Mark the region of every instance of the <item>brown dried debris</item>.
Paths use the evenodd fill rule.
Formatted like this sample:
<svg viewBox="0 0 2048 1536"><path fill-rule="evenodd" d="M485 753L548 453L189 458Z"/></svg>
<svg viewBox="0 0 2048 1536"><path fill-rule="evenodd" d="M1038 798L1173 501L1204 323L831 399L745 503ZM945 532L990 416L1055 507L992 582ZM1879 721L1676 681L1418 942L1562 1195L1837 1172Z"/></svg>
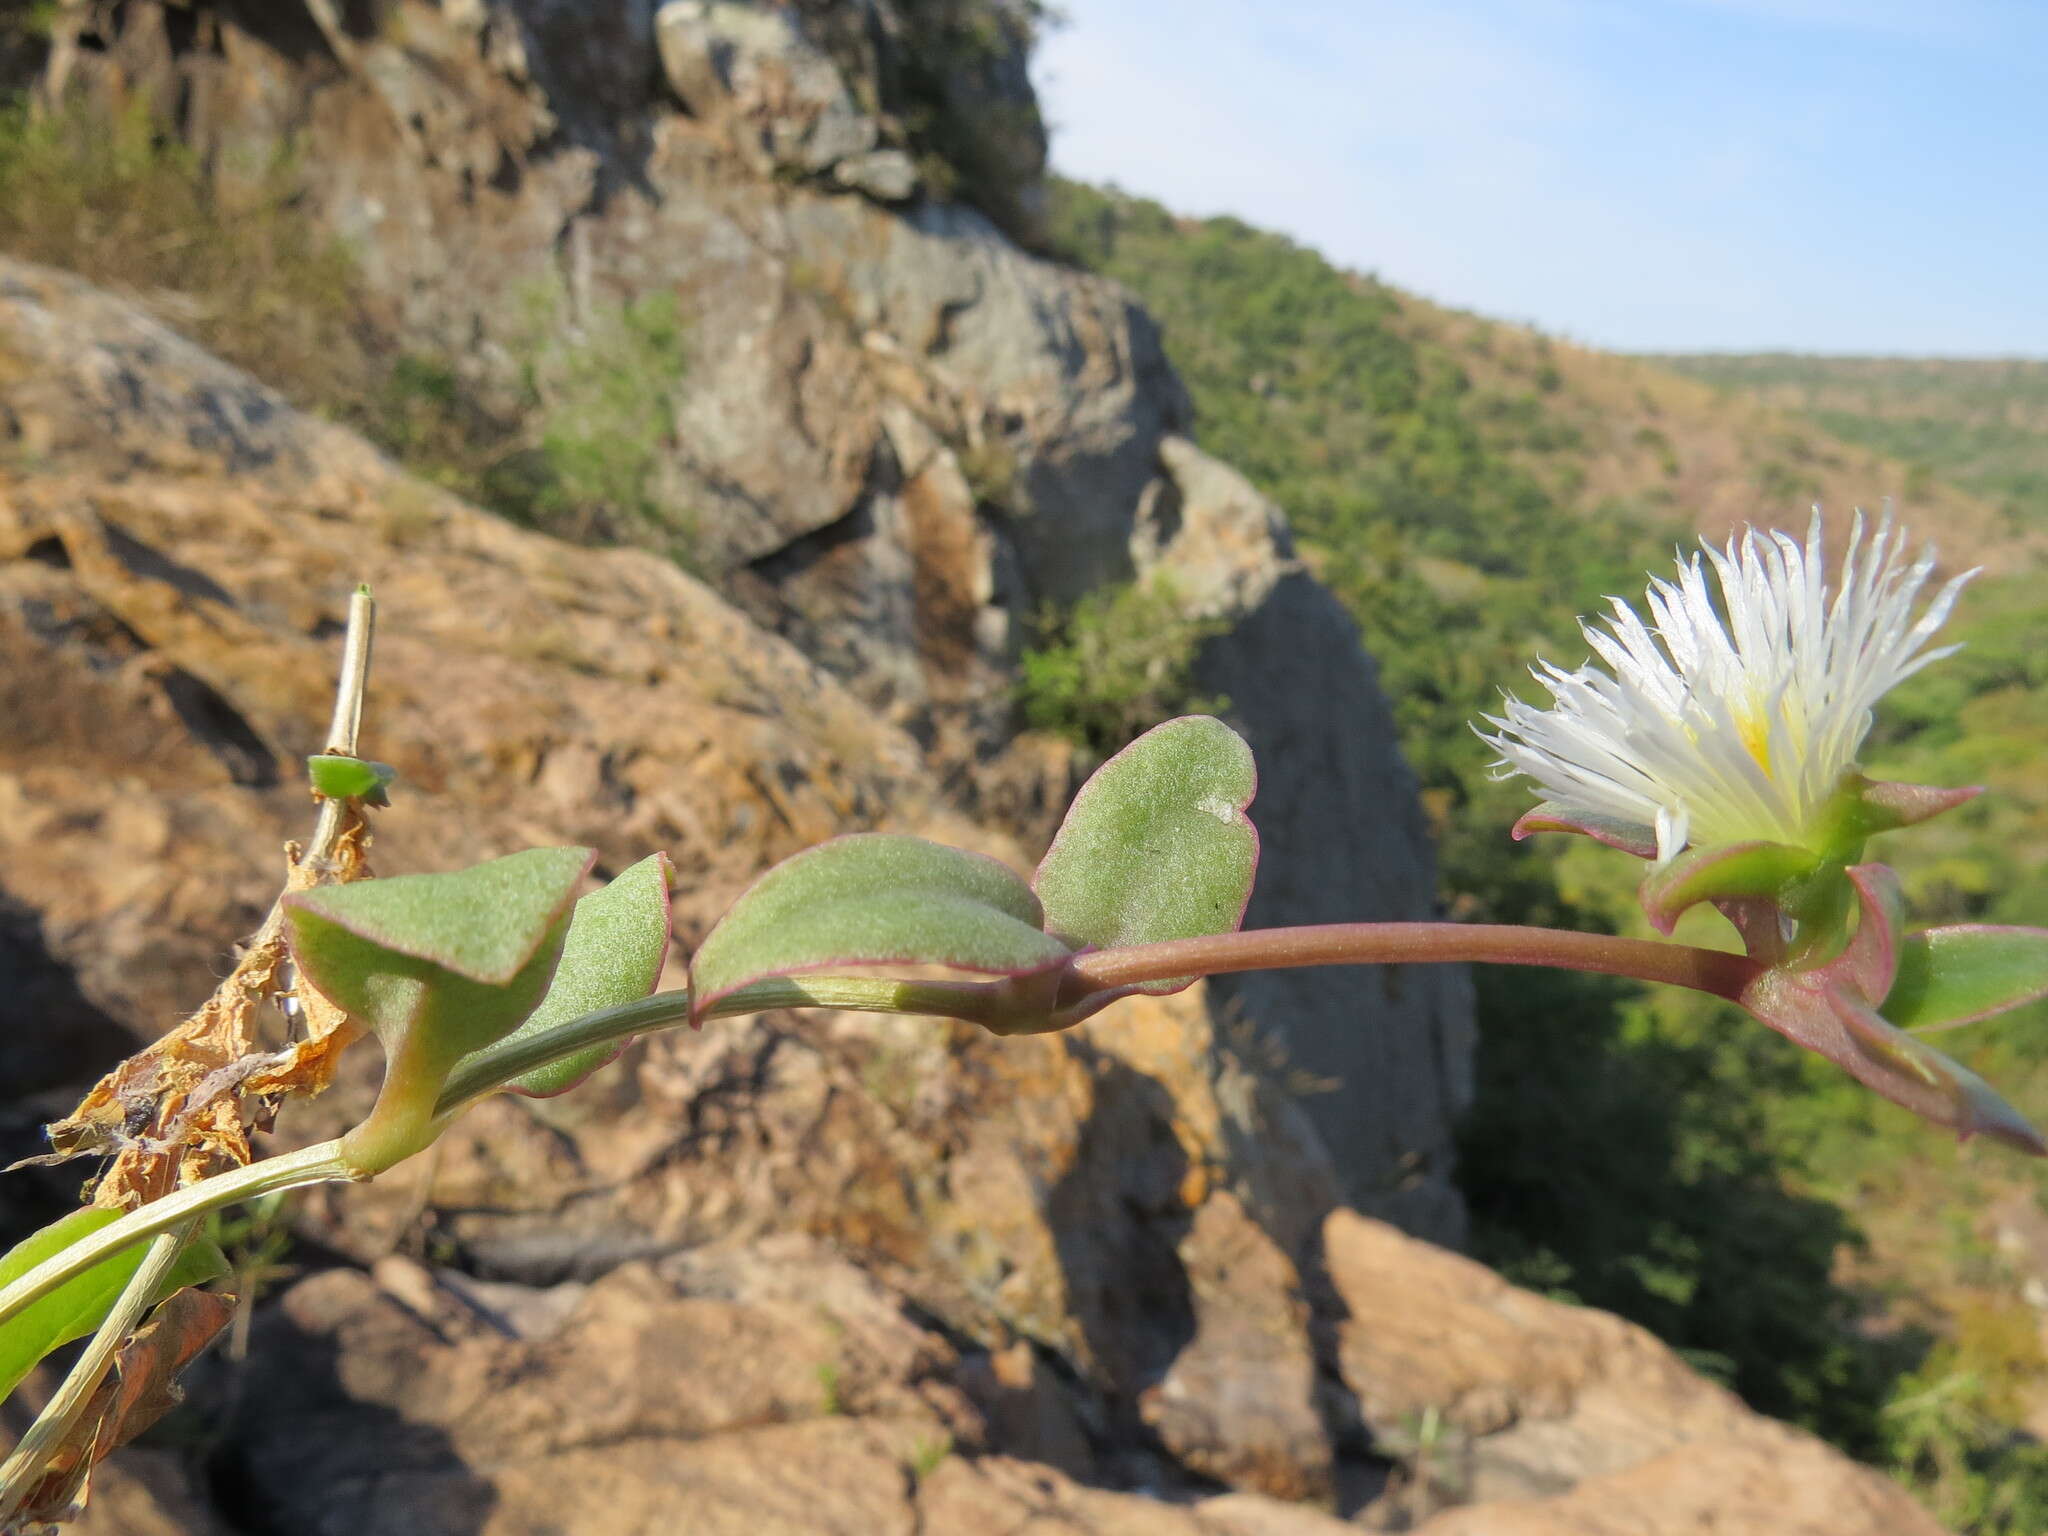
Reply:
<svg viewBox="0 0 2048 1536"><path fill-rule="evenodd" d="M112 1161L95 1182L94 1205L130 1209L229 1166L244 1166L252 1159L251 1133L270 1128L283 1099L316 1095L330 1083L339 1053L361 1033L360 1027L311 988L296 987L277 907L234 968L204 1005L174 1029L106 1074L71 1114L47 1127L52 1153L26 1161L51 1165L82 1156L111 1156ZM285 892L367 878L367 831L360 813L347 806L330 855L312 858L289 846ZM278 1049L265 1049L260 1019L273 1006L292 1021L294 1038Z"/></svg>

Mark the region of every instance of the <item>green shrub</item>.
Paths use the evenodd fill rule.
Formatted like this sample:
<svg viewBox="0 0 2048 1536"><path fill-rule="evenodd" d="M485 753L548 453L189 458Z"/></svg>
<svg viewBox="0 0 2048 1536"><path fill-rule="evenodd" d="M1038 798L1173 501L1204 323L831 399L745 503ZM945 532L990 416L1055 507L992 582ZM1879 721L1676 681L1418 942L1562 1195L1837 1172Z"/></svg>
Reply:
<svg viewBox="0 0 2048 1536"><path fill-rule="evenodd" d="M1066 613L1048 612L1042 622L1040 643L1023 654L1017 700L1028 725L1062 735L1100 755L1112 753L1160 720L1187 713L1216 713L1228 708L1227 700L1198 697L1192 675L1200 645L1227 627L1225 621L1187 618L1171 580L1160 574L1151 579L1086 595Z"/></svg>
<svg viewBox="0 0 2048 1536"><path fill-rule="evenodd" d="M0 106L0 248L11 255L63 268L152 302L182 333L302 402L323 405L362 398L373 373L367 309L356 288L354 264L340 245L317 230L296 205L292 164L284 157L208 171L187 147L163 133L143 100L110 117L78 106L36 119L22 103Z"/></svg>
<svg viewBox="0 0 2048 1536"><path fill-rule="evenodd" d="M687 562L691 528L668 511L658 494L661 459L674 440L675 391L684 367L683 329L673 295L655 294L601 312L580 328L564 325L543 301L518 346L530 424L528 445L493 462L480 477L485 499L516 520L584 542L645 542L650 536Z"/></svg>

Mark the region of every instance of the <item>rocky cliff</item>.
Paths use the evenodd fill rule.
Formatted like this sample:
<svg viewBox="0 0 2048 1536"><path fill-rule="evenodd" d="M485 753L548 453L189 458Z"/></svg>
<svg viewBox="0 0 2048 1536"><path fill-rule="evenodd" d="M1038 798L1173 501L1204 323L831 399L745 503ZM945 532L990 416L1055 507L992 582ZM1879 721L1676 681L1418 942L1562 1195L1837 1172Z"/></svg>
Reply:
<svg viewBox="0 0 2048 1536"><path fill-rule="evenodd" d="M800 7L728 3L517 4L91 6L67 13L42 72L42 90L118 112L145 101L222 177L288 162L307 212L346 241L398 334L451 360L480 399L512 390L536 325L566 333L656 295L679 306L689 353L657 495L714 585L958 770L987 759L1013 732L1007 682L1024 629L1042 605L1160 569L1229 628L1204 658L1266 766L1266 867L1255 922L1422 916L1434 900L1430 850L1371 666L1340 610L1292 565L1280 516L1186 441L1188 407L1149 320L1116 285L1026 254L982 209L932 197L934 178L962 181L1027 236L1044 159L1035 106L1003 32L1004 6L914 3ZM1302 1069L1344 1083L1343 1098L1309 1106L1349 1192L1369 1210L1443 1240L1460 1234L1446 1129L1469 1095L1470 1003L1462 976L1439 969L1242 984L1231 993L1250 1022L1279 1034ZM904 126L970 96L983 108L933 151Z"/></svg>
<svg viewBox="0 0 2048 1536"><path fill-rule="evenodd" d="M386 607L367 741L405 786L377 831L380 869L446 867L534 842L587 841L610 870L656 846L676 859L683 944L768 862L839 830L921 831L1026 865L1071 771L1050 747L1013 744L1007 685L1025 622L1040 604L1163 570L1186 609L1220 623L1200 666L1260 752L1266 863L1252 922L1423 915L1432 901L1429 848L1370 664L1337 604L1294 564L1282 515L1190 441L1186 407L1151 325L1115 286L1028 254L1043 145L1007 25L958 35L965 5L306 3L78 6L29 57L41 95L111 112L140 101L218 170L289 164L309 213L343 235L398 325L457 359L478 392L514 388L519 324L577 327L605 307L672 298L690 341L659 491L677 526L693 520L699 580L652 553L566 546L475 511L184 340L144 307L52 270L0 259L0 1034L9 1153L125 1040L155 1033L208 988L221 954L257 921L306 806L296 767L324 716L338 614L359 579ZM1466 1094L1470 1004L1454 971L1258 978L1120 1006L1072 1035L1008 1043L921 1022L787 1015L654 1040L565 1100L486 1104L423 1166L300 1210L293 1282L259 1311L247 1361L208 1366L194 1398L211 1457L142 1456L104 1480L102 1531L465 1532L718 1530L1307 1532L1344 1528L1310 1505L1431 1532L1532 1530L1931 1531L1903 1496L1812 1442L1752 1417L1635 1329L1530 1298L1391 1228L1455 1239L1448 1129ZM375 1064L358 1058L346 1082L284 1129L312 1140L359 1111ZM51 1185L0 1190L17 1224ZM992 107L963 143L961 102ZM1300 1099L1300 1068L1339 1085Z"/></svg>

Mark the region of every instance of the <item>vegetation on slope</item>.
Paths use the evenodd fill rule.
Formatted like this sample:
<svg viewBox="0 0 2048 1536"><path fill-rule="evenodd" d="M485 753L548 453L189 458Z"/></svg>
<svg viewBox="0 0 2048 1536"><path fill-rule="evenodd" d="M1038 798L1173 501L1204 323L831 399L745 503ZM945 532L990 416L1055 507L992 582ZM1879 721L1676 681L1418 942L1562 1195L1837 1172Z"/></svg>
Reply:
<svg viewBox="0 0 2048 1536"><path fill-rule="evenodd" d="M1808 417L1839 439L1897 458L1912 466L1907 498L1937 481L1964 488L1996 504L2014 529L2039 528L2048 522L2048 362L2016 359L1963 360L1727 354L1655 357L1648 360L1723 391Z"/></svg>
<svg viewBox="0 0 2048 1536"><path fill-rule="evenodd" d="M511 519L583 542L636 542L688 558L689 522L662 498L656 476L658 450L673 430L672 394L684 366L684 339L672 302L656 299L594 314L575 340L558 318L559 294L534 293L513 387L483 395L449 358L408 348L359 282L355 260L300 212L287 159L232 175L219 175L164 131L142 103L111 121L83 110L34 117L24 105L0 102L0 252L59 267L145 299L178 329L295 400L351 425L423 476Z"/></svg>
<svg viewBox="0 0 2048 1536"><path fill-rule="evenodd" d="M1815 424L1649 368L1422 303L1232 219L1182 220L1143 200L1066 184L1056 191L1056 233L1072 257L1127 282L1159 319L1196 404L1200 437L1285 506L1310 558L1349 605L1377 656L1439 831L1445 901L1461 917L1641 930L1628 860L1569 839L1515 849L1505 834L1527 792L1493 782L1468 724L1541 653L1569 663L1585 654L1572 621L1668 562L1673 543L1741 521L1800 522L1814 497L1847 504L1905 489L1906 467L1831 436ZM1479 1099L1464 1136L1462 1173L1480 1253L1516 1279L1636 1317L1765 1409L1798 1420L1915 1481L1945 1517L1979 1536L2037 1530L2048 1513L2048 1462L2012 1429L2043 1370L2030 1318L1972 1221L1990 1185L2032 1193L2032 1171L1956 1153L1745 1019L1717 1007L1585 977L1480 973ZM2025 641L2038 601L2018 575L1973 595L1964 660L1923 676L1900 697L1874 747L1880 766L1942 782L1992 782L1996 796L1899 850L1923 913L2048 921L2039 854L2048 838L2030 768L2048 748L2048 696ZM1946 542L2024 563L1989 507L1937 484L1918 503ZM2023 1058L2027 1019L2014 1019L1975 1059L2048 1109L2048 1079Z"/></svg>

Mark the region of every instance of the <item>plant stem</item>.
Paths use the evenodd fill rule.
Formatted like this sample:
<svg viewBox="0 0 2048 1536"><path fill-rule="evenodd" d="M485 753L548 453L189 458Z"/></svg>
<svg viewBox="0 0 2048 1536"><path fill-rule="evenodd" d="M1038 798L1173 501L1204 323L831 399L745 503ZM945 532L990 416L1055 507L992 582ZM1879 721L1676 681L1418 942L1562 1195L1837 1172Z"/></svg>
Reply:
<svg viewBox="0 0 2048 1536"><path fill-rule="evenodd" d="M45 1476L47 1459L72 1435L124 1340L138 1325L196 1230L196 1220L189 1220L155 1238L151 1248L65 1380L0 1467L0 1527L4 1527Z"/></svg>
<svg viewBox="0 0 2048 1536"><path fill-rule="evenodd" d="M1479 962L1591 971L1680 986L1730 999L1737 998L1758 970L1754 963L1742 955L1672 943L1574 931L1508 925L1403 922L1338 924L1244 931L1080 954L1070 965L1062 995L1067 997L1185 976L1322 965L1454 962Z"/></svg>
<svg viewBox="0 0 2048 1536"><path fill-rule="evenodd" d="M352 1179L352 1172L339 1155L339 1141L329 1141L213 1176L140 1207L64 1249L0 1291L0 1324L63 1284L134 1243L165 1233L206 1212L277 1190Z"/></svg>
<svg viewBox="0 0 2048 1536"><path fill-rule="evenodd" d="M1332 964L1490 962L1594 971L1677 985L1733 999L1756 972L1744 956L1672 943L1530 927L1441 923L1331 924L1244 932L1082 954L1068 965L1060 995L1068 1003L1088 994L1187 975ZM779 1008L810 1007L956 1017L994 1027L1015 1014L1016 1000L1007 983L904 981L865 977L799 976L762 980L711 1003L700 1018L725 1017ZM580 1050L682 1023L690 1019L690 993L678 989L586 1015L539 1034L514 1039L472 1054L451 1074L435 1108L440 1120L513 1078Z"/></svg>
<svg viewBox="0 0 2048 1536"><path fill-rule="evenodd" d="M509 1040L470 1055L450 1075L435 1109L443 1119L469 1102L534 1069L591 1046L605 1044L690 1021L691 995L687 989L677 989L587 1014L539 1034ZM752 984L707 1006L703 1019L734 1016L780 1008L812 1006L846 1010L967 1017L989 990L977 983L905 982L878 977L778 977Z"/></svg>
<svg viewBox="0 0 2048 1536"><path fill-rule="evenodd" d="M344 641L342 664L337 681L336 698L326 745L328 754L354 756L357 748L374 636L375 604L368 587L360 584L351 596Z"/></svg>
<svg viewBox="0 0 2048 1536"><path fill-rule="evenodd" d="M351 756L356 755L374 636L376 606L367 586L358 586L351 597L334 707L325 749L330 755ZM326 872L342 834L351 821L360 817L360 810L346 799L322 799L311 843L303 856L306 867L317 874ZM273 907L269 927L282 924L282 907Z"/></svg>

